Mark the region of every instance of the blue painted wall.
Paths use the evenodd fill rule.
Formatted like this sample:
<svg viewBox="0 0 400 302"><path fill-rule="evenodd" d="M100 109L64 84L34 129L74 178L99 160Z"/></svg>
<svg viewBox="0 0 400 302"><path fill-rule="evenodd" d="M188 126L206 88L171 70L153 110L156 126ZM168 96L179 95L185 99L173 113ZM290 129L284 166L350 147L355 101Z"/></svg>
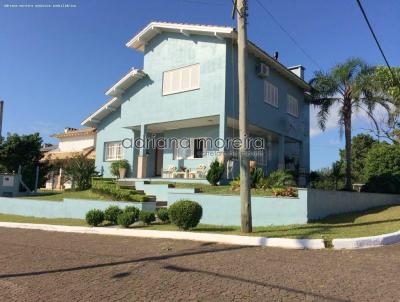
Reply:
<svg viewBox="0 0 400 302"><path fill-rule="evenodd" d="M155 202L147 202L139 203L133 202L111 201L84 200L76 199L64 199L64 201L51 201L16 198L10 198L0 197L0 213L27 216L46 218L65 218L84 219L87 212L92 209L97 209L104 210L111 205L116 205L123 209L127 206L134 206L141 210L155 211L156 206Z"/></svg>

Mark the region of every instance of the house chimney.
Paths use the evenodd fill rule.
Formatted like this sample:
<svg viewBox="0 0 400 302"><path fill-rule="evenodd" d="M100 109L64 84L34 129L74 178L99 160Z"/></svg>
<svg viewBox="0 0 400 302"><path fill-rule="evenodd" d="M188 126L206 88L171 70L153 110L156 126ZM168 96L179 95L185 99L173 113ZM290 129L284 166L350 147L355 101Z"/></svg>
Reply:
<svg viewBox="0 0 400 302"><path fill-rule="evenodd" d="M277 51L275 51L274 54L274 59L278 61L279 56L279 52Z"/></svg>
<svg viewBox="0 0 400 302"><path fill-rule="evenodd" d="M68 127L64 128L64 133L67 133L72 131L76 131L78 129L75 128Z"/></svg>
<svg viewBox="0 0 400 302"><path fill-rule="evenodd" d="M301 65L296 65L298 66L288 67L288 70L292 71L295 74L299 77L304 80L304 72L305 68Z"/></svg>

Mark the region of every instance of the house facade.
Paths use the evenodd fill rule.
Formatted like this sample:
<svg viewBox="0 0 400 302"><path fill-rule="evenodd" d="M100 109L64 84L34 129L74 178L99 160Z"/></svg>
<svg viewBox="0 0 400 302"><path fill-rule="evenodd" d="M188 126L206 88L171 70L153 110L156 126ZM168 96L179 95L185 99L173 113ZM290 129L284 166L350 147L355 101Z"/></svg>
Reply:
<svg viewBox="0 0 400 302"><path fill-rule="evenodd" d="M96 168L105 176L110 176L110 165L113 160L127 159L131 166L130 176L138 178L167 177L202 178L211 162L216 159L225 162L227 169L226 178L233 178L238 172L237 156L232 145L226 144L227 139L238 137L238 94L236 30L228 27L152 22L128 42L127 47L144 53L143 69L132 69L106 92L110 100L81 123L82 125L97 128L96 151ZM267 173L280 168L296 169L301 173L309 173L309 107L305 102L304 96L309 87L303 80L304 67L287 68L249 41L248 68L247 72L248 86L248 120L250 136L264 139L264 146L252 152L253 161ZM135 144L150 139L161 138L169 143L167 147ZM209 140L219 141L209 145Z"/></svg>

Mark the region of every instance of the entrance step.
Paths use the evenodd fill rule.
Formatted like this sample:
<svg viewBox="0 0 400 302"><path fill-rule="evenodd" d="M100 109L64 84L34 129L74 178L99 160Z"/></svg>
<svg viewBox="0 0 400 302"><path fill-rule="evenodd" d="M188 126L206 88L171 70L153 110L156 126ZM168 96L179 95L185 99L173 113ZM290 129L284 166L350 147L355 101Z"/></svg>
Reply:
<svg viewBox="0 0 400 302"><path fill-rule="evenodd" d="M130 181L118 180L117 179L116 184L122 188L127 188L134 189L135 187L135 181Z"/></svg>

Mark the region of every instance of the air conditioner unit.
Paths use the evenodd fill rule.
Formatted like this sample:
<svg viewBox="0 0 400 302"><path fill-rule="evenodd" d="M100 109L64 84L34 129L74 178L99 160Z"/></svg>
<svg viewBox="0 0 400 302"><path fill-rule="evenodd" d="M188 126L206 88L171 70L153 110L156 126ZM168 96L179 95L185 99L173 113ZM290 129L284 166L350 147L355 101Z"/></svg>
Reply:
<svg viewBox="0 0 400 302"><path fill-rule="evenodd" d="M264 78L268 76L269 76L269 66L268 66L264 63L259 63L257 67L257 76L262 77L260 78Z"/></svg>

